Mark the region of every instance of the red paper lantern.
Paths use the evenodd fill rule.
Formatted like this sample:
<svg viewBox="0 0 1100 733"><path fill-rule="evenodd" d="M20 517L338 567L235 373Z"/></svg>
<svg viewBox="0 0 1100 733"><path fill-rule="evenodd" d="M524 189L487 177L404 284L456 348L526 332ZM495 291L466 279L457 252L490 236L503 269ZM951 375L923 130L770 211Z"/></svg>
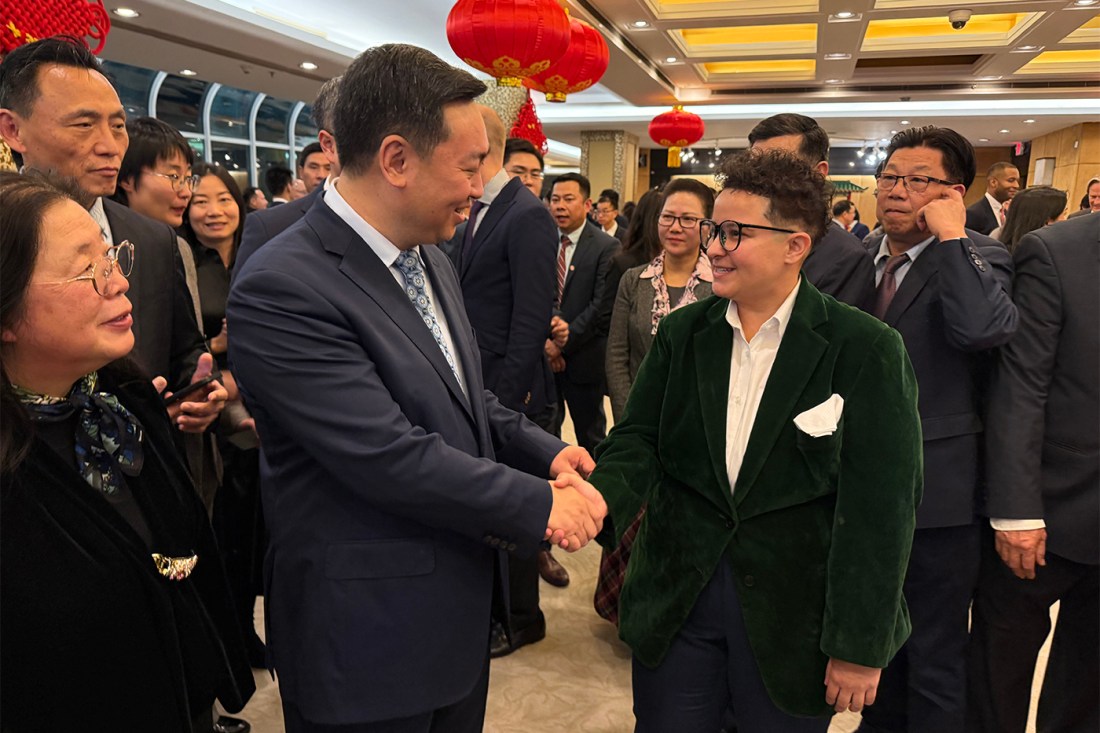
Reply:
<svg viewBox="0 0 1100 733"><path fill-rule="evenodd" d="M99 42L93 47L86 43L94 54L98 54L103 48L110 26L110 21L101 0L90 2L86 0L16 0L10 3L5 2L5 8L0 14L0 55L5 55L19 46L60 34L70 35L83 39L89 36Z"/></svg>
<svg viewBox="0 0 1100 733"><path fill-rule="evenodd" d="M570 41L569 15L553 0L459 0L449 12L446 27L447 37L454 52L469 66L497 78L500 86L520 86L521 79L545 70L565 53Z"/></svg>
<svg viewBox="0 0 1100 733"><path fill-rule="evenodd" d="M673 168L680 166L680 154L682 148L692 145L703 137L705 130L703 119L696 114L684 111L683 105L675 105L672 111L660 114L651 121L648 128L651 139L658 144L668 148L668 167Z"/></svg>
<svg viewBox="0 0 1100 733"><path fill-rule="evenodd" d="M606 71L609 63L609 51L606 42L600 33L591 26L581 20L570 18L571 38L567 52L547 70L534 74L524 81L528 87L545 93L548 102L564 102L568 94L580 92L596 84Z"/></svg>

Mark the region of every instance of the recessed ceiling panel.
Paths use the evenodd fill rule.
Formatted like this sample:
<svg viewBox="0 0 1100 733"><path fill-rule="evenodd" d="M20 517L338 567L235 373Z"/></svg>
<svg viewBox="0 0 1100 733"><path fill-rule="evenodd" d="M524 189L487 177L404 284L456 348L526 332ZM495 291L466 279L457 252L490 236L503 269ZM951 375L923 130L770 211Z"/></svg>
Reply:
<svg viewBox="0 0 1100 733"><path fill-rule="evenodd" d="M743 79L755 81L794 81L815 79L816 62L812 59L774 59L772 60L711 62L701 64L700 68L709 81L725 81Z"/></svg>
<svg viewBox="0 0 1100 733"><path fill-rule="evenodd" d="M931 17L872 20L868 25L862 46L863 51L890 51L915 49L970 48L974 46L1009 46L1040 17L1042 13L999 13L984 15L974 15L964 29L955 30L945 15Z"/></svg>
<svg viewBox="0 0 1100 733"><path fill-rule="evenodd" d="M1016 73L1020 74L1096 73L1100 68L1100 49L1070 50L1048 51L1039 54Z"/></svg>
<svg viewBox="0 0 1100 733"><path fill-rule="evenodd" d="M819 10L818 0L644 0L658 20L671 20L712 17L750 17L764 15L771 16L802 13L813 13Z"/></svg>
<svg viewBox="0 0 1100 733"><path fill-rule="evenodd" d="M812 23L756 26L735 26L683 29L671 32L673 41L686 56L695 57L813 54L816 50L817 25Z"/></svg>

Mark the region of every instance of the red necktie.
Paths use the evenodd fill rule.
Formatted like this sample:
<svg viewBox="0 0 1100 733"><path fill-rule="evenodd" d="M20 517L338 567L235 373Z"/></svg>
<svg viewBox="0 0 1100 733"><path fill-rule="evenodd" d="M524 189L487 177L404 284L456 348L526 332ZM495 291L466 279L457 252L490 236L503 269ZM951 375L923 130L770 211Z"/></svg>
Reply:
<svg viewBox="0 0 1100 733"><path fill-rule="evenodd" d="M563 234L561 237L561 246L558 254L557 263L557 304L560 306L566 278L566 251L571 242L568 236Z"/></svg>
<svg viewBox="0 0 1100 733"><path fill-rule="evenodd" d="M888 258L880 283L877 289L873 315L882 321L897 291L897 285L895 273L899 267L909 261L907 252Z"/></svg>

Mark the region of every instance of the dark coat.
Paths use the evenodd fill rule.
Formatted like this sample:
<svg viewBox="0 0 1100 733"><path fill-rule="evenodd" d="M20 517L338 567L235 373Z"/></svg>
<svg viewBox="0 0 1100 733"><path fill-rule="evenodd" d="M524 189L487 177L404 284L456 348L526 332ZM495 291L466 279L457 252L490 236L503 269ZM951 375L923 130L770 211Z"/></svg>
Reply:
<svg viewBox="0 0 1100 733"><path fill-rule="evenodd" d="M1085 217L1039 229L1022 238L1015 252L1015 301L1020 311L1020 328L1000 352L990 392L986 437L988 474L986 514L999 519L1044 519L1047 527L1047 550L1074 562L1095 565L1100 562L1100 429L1100 304L1096 291L1100 278L1100 217Z"/></svg>
<svg viewBox="0 0 1100 733"><path fill-rule="evenodd" d="M604 365L607 337L617 284L610 286L606 282L612 258L619 246L618 240L604 233L599 226L586 221L572 258L566 278L561 301L556 313L569 323L570 331L569 339L562 350L566 364L565 377L576 384L602 383L604 376Z"/></svg>
<svg viewBox="0 0 1100 733"><path fill-rule="evenodd" d="M271 205L266 210L252 212L245 217L244 228L234 263L232 275L233 279L242 270L245 262L259 249L276 236L301 219L312 206L315 201L323 197L324 187L323 183L314 188L308 195L279 206Z"/></svg>
<svg viewBox="0 0 1100 733"><path fill-rule="evenodd" d="M144 429L144 463L139 477L126 479L154 538L151 550L117 511L43 440L34 438L29 455L13 474L3 476L0 546L2 598L0 700L3 729L15 731L144 730L191 732L191 718L211 707L215 695L230 712L240 710L255 688L207 515L173 446L171 425L156 393L144 377L122 376L105 367L99 383L138 418ZM157 572L149 551L171 556L198 555L199 561L188 579L170 582Z"/></svg>
<svg viewBox="0 0 1100 733"><path fill-rule="evenodd" d="M523 186L521 180L513 178L502 188L485 213L467 252L461 250L468 222L459 226L447 249L458 271L467 314L474 329L481 358L485 386L508 408L531 414L540 413L556 401L553 378L544 353L555 293L555 273L558 244L557 227L545 206Z"/></svg>
<svg viewBox="0 0 1100 733"><path fill-rule="evenodd" d="M809 254L803 263L802 272L819 291L831 295L842 302L867 310L873 302L875 286L875 275L873 259L858 239L834 222L829 222L826 233L814 243Z"/></svg>
<svg viewBox="0 0 1100 733"><path fill-rule="evenodd" d="M976 231L984 235L988 235L995 229L1001 225L987 198L983 195L979 200L966 209L966 228Z"/></svg>
<svg viewBox="0 0 1100 733"><path fill-rule="evenodd" d="M792 714L821 715L832 712L824 700L822 684L828 657L884 668L908 636L910 625L902 590L921 487L920 435L914 376L899 335L871 317L819 293L804 277L766 386L732 495L725 456L726 418L733 332L725 317L729 301L715 296L679 309L664 318L634 384L623 417L597 451L597 467L590 480L608 501L611 528L620 536L645 502L649 504L635 542L620 602L620 634L643 665L658 665L720 562L731 562L751 644L768 694L778 707ZM795 428L794 417L835 395L844 397L843 414L835 434L815 439ZM600 541L611 547L613 538L606 525Z"/></svg>
<svg viewBox="0 0 1100 733"><path fill-rule="evenodd" d="M919 401L924 447L924 496L918 515L918 529L969 525L974 521L982 476L981 447L986 394L994 349L1008 341L1017 328L1017 310L1011 299L1012 260L1004 244L970 231L966 239L930 243L911 266L882 320L901 333L920 386ZM872 234L866 245L871 253L878 252L882 237Z"/></svg>

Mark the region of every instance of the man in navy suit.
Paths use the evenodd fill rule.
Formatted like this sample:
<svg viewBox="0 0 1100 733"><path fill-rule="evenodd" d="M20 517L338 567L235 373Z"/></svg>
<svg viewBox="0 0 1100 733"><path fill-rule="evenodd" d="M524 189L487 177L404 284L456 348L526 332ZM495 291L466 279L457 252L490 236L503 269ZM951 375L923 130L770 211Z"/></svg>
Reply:
<svg viewBox="0 0 1100 733"><path fill-rule="evenodd" d="M460 225L446 247L458 272L467 314L476 333L485 387L506 407L522 413L544 429L552 422L556 405L553 378L542 350L554 302L554 267L556 251L556 226L543 204L526 189L520 177L512 177L504 170L505 126L493 109L478 105L489 136L489 152L482 164L484 194L473 204L469 221ZM511 557L508 564L510 606L506 625L494 621L490 652L495 658L545 638L545 618L539 606L539 572L536 558Z"/></svg>
<svg viewBox="0 0 1100 733"><path fill-rule="evenodd" d="M314 186L309 194L280 206L273 206L261 211L253 212L245 218L245 223L233 270L233 277L243 268L245 262L261 247L303 217L334 179L340 176L340 165L333 132L332 114L338 97L341 77L334 77L322 86L312 106L312 116L318 127L318 141L321 152L329 164L329 175L322 182Z"/></svg>
<svg viewBox="0 0 1100 733"><path fill-rule="evenodd" d="M288 732L333 730L469 733L482 730L488 681L488 641L495 574L502 550L530 555L544 538L574 550L596 534L607 509L600 496L574 473L594 467L586 452L563 444L499 402L483 385L480 359L452 263L434 244L451 238L473 200L484 193L479 164L489 151L485 127L472 99L485 91L485 84L420 48L392 43L367 50L346 71L333 117L343 173L305 217L255 254L240 272L230 295L227 317L234 334L232 365L261 437L263 501L271 541L264 564L269 658L278 674Z"/></svg>
<svg viewBox="0 0 1100 733"><path fill-rule="evenodd" d="M885 235L871 235L866 243L875 260L878 285L871 313L901 333L917 378L924 454L924 488L904 588L912 622L912 635L882 675L876 703L864 711L860 732L962 733L965 729L966 687L965 653L968 641L968 613L980 563L980 533L976 515L982 463L983 414L993 349L1006 343L1017 329L1018 314L1010 296L1013 269L1010 255L1002 244L966 228L963 195L976 176L972 144L953 130L931 126L903 130L892 139L877 184L877 213Z"/></svg>
<svg viewBox="0 0 1100 733"><path fill-rule="evenodd" d="M983 197L966 209L966 227L986 236L1004 224L1007 212L1006 207L1020 188L1020 173L1016 166L1008 162L999 162L992 165L987 172L987 189Z"/></svg>
<svg viewBox="0 0 1100 733"><path fill-rule="evenodd" d="M550 200L551 212L558 226L557 277L557 306L551 324L551 337L545 344L546 354L556 375L559 404L556 429L559 434L567 404L574 424L578 445L592 452L606 435L606 419L603 407L605 384L604 366L607 335L614 298L606 297L607 277L612 257L620 243L586 218L591 209L590 184L587 177L568 172L554 180Z"/></svg>

